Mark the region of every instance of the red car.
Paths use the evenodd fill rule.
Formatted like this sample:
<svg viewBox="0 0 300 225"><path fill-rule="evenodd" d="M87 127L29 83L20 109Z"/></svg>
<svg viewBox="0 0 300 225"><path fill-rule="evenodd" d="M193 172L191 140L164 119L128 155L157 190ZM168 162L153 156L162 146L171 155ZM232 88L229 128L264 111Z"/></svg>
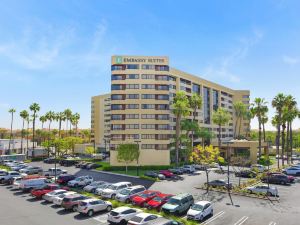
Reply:
<svg viewBox="0 0 300 225"><path fill-rule="evenodd" d="M159 173L164 175L166 178L170 178L174 176L174 175L171 171L167 170L161 170Z"/></svg>
<svg viewBox="0 0 300 225"><path fill-rule="evenodd" d="M143 207L145 207L147 202L154 198L155 197L159 194L161 194L161 192L157 191L146 190L139 194L131 198L132 204L137 205Z"/></svg>
<svg viewBox="0 0 300 225"><path fill-rule="evenodd" d="M295 177L294 176L286 175L290 183L293 183L295 181ZM278 172L269 172L271 173L267 173L267 175L270 174L268 175L273 175L277 174L281 175L285 175L285 174Z"/></svg>
<svg viewBox="0 0 300 225"><path fill-rule="evenodd" d="M165 204L169 199L169 198L173 196L174 195L168 194L158 194L158 195L149 201L147 202L146 207L149 209L156 209L158 211L160 210L161 206Z"/></svg>
<svg viewBox="0 0 300 225"><path fill-rule="evenodd" d="M61 188L59 185L55 184L50 184L45 187L40 189L35 189L31 190L31 195L36 198L42 198L42 196L54 190ZM67 188L63 188L61 189L65 189Z"/></svg>

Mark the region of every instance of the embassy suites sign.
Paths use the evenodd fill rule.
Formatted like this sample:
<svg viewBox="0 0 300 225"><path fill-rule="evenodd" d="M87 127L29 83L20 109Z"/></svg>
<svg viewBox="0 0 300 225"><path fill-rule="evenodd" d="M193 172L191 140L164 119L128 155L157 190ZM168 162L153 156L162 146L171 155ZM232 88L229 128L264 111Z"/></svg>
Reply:
<svg viewBox="0 0 300 225"><path fill-rule="evenodd" d="M118 56L115 58L115 62L118 64L125 63L166 63L166 60L163 58L140 58L128 57L124 57Z"/></svg>

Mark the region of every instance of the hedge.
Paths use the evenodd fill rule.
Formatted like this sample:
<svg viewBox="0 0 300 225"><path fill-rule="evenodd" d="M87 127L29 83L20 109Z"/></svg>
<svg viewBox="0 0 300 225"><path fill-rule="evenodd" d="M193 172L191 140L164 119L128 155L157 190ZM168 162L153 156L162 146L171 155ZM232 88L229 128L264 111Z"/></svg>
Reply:
<svg viewBox="0 0 300 225"><path fill-rule="evenodd" d="M140 166L139 169L144 170L165 170L170 168L170 166L165 165L162 165L158 166ZM103 171L117 171L124 170L125 172L126 168L125 166L103 166ZM136 170L137 167L135 166L128 166L128 170Z"/></svg>

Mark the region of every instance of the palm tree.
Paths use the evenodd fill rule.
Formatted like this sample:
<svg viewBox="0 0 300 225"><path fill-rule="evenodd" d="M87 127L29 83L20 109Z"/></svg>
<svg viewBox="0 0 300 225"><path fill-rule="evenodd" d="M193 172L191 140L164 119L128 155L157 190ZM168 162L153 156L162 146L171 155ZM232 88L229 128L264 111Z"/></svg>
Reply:
<svg viewBox="0 0 300 225"><path fill-rule="evenodd" d="M282 118L282 113L285 101L286 96L284 94L280 93L276 95L272 101L272 108L273 106L276 110L277 114L277 128L276 145L276 152L279 157L280 136L281 128L281 122L280 122ZM278 169L279 167L279 159L278 161Z"/></svg>
<svg viewBox="0 0 300 225"><path fill-rule="evenodd" d="M74 127L75 125L76 135L77 137L78 135L78 125L80 117L80 114L78 113L76 113L72 115L71 118L71 122Z"/></svg>
<svg viewBox="0 0 300 225"><path fill-rule="evenodd" d="M8 112L11 114L11 127L10 132L9 147L9 155L11 152L11 141L13 134L12 133L13 125L14 113L17 111L13 108L11 108L11 110L10 108Z"/></svg>
<svg viewBox="0 0 300 225"><path fill-rule="evenodd" d="M47 120L46 116L44 115L45 116L40 116L40 119L39 119L42 124L41 130L42 129L43 131L43 126L44 124Z"/></svg>
<svg viewBox="0 0 300 225"><path fill-rule="evenodd" d="M218 142L219 150L221 147L221 132L222 126L226 125L229 121L230 119L230 115L227 110L226 110L223 108L218 108L218 110L214 112L213 111L212 119L213 123L219 126L218 134Z"/></svg>
<svg viewBox="0 0 300 225"><path fill-rule="evenodd" d="M192 121L195 122L197 110L201 108L202 108L202 98L199 94L195 93L194 92L189 100L189 103L190 107L193 111L193 117ZM194 134L195 130L192 130L191 144L193 148L194 145Z"/></svg>
<svg viewBox="0 0 300 225"><path fill-rule="evenodd" d="M182 117L185 117L189 115L190 111L189 101L184 91L178 91L175 96L173 100L173 111L176 117L176 133L175 140L176 140L175 144L176 162L176 166L178 166L179 158L179 146L180 142L181 126L181 121Z"/></svg>
<svg viewBox="0 0 300 225"><path fill-rule="evenodd" d="M253 115L257 117L259 125L259 159L261 156L261 138L262 122L262 118L268 111L267 103L264 98L255 98L253 103L251 104L252 106L251 111L253 114Z"/></svg>
<svg viewBox="0 0 300 225"><path fill-rule="evenodd" d="M21 140L21 149L23 155L23 146L24 132L25 134L24 127L25 121L28 119L29 115L28 111L26 110L24 110L20 112L20 116L23 120L22 124L22 128L21 137L22 135Z"/></svg>
<svg viewBox="0 0 300 225"><path fill-rule="evenodd" d="M297 117L299 113L299 112L295 105L294 107L289 109L286 116L287 122L287 130L286 145L287 159L287 163L292 162L292 158L293 142L293 136L292 123Z"/></svg>
<svg viewBox="0 0 300 225"><path fill-rule="evenodd" d="M29 108L31 112L32 110L33 114L32 116L33 120L33 138L32 136L33 146L32 144L33 150L32 157L34 157L35 141L35 124L37 116L37 112L40 111L40 107L38 103L35 103L31 104Z"/></svg>
<svg viewBox="0 0 300 225"><path fill-rule="evenodd" d="M195 134L197 137L203 139L201 140L202 146L203 150L205 147L205 140L211 140L209 139L213 138L213 133L207 128L200 128L196 130Z"/></svg>
<svg viewBox="0 0 300 225"><path fill-rule="evenodd" d="M272 118L271 122L273 126L277 128L281 126L280 125L279 116L277 114ZM278 148L276 152L277 156L279 156L279 146L277 148L277 145L278 143L279 145L280 137L278 137L278 133L276 133L276 147L277 149ZM279 157L277 157L277 166L279 170ZM280 133L279 134L280 136Z"/></svg>
<svg viewBox="0 0 300 225"><path fill-rule="evenodd" d="M265 125L268 121L268 119L267 115L263 115L261 119L262 126L263 132L263 139L265 143L266 141L265 129Z"/></svg>
<svg viewBox="0 0 300 225"><path fill-rule="evenodd" d="M239 101L238 101L234 103L233 106L236 119L234 133L234 138L238 138L236 137L239 136L240 136L240 131L241 127L242 119L246 117L245 116L247 111L246 105L243 102ZM239 131L237 136L237 133L237 126L239 122Z"/></svg>
<svg viewBox="0 0 300 225"><path fill-rule="evenodd" d="M71 135L71 123L72 111L70 109L66 109L64 112L64 113L66 117L66 130L68 130L68 124L70 121L70 126L69 135Z"/></svg>
<svg viewBox="0 0 300 225"><path fill-rule="evenodd" d="M60 139L61 137L61 129L62 121L65 121L66 120L66 116L64 112L58 112L56 115L56 119L59 123L59 130L58 135Z"/></svg>

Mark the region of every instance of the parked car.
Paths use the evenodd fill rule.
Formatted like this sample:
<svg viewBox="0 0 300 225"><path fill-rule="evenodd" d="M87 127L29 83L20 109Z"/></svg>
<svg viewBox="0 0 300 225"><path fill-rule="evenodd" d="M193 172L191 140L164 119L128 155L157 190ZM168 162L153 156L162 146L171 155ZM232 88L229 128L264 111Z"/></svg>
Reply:
<svg viewBox="0 0 300 225"><path fill-rule="evenodd" d="M46 176L55 176L55 173L58 177L58 175L63 174L67 174L67 171L59 168L54 169L56 168L49 168L48 170L43 172L43 175Z"/></svg>
<svg viewBox="0 0 300 225"><path fill-rule="evenodd" d="M26 175L28 176L15 177L14 181L13 182L13 188L16 189L20 189L21 183L23 180L27 180L36 179L42 178L46 179L46 177L39 175Z"/></svg>
<svg viewBox="0 0 300 225"><path fill-rule="evenodd" d="M78 194L72 194L74 195L69 195L63 198L61 206L66 209L71 209L75 212L76 212L78 208L79 202L84 200L87 199L88 199L88 197Z"/></svg>
<svg viewBox="0 0 300 225"><path fill-rule="evenodd" d="M286 176L287 176L289 183L293 183L295 181L295 177L290 175L286 175ZM276 175L274 174L279 175L285 175L285 174L284 173L276 172L269 172L271 173L267 173L266 176L271 175Z"/></svg>
<svg viewBox="0 0 300 225"><path fill-rule="evenodd" d="M60 206L61 206L63 199L68 196L71 195L77 194L76 192L72 191L68 191L66 192L56 196L52 197L52 201L55 205Z"/></svg>
<svg viewBox="0 0 300 225"><path fill-rule="evenodd" d="M268 187L268 185L258 185L254 186L248 187L246 189L251 193L256 193L270 195L274 196L278 196L278 189L275 187Z"/></svg>
<svg viewBox="0 0 300 225"><path fill-rule="evenodd" d="M158 191L146 190L141 193L131 198L132 203L133 205L137 205L142 207L146 207L147 202L154 198L155 197L159 194L161 194L162 193Z"/></svg>
<svg viewBox="0 0 300 225"><path fill-rule="evenodd" d="M104 184L103 184L96 188L95 193L97 195L101 195L102 191L107 188L111 185L113 184L109 183L106 183Z"/></svg>
<svg viewBox="0 0 300 225"><path fill-rule="evenodd" d="M19 172L15 171L8 171L6 175L1 177L0 180L1 183L7 183L7 181L9 181L14 177L20 177L21 175Z"/></svg>
<svg viewBox="0 0 300 225"><path fill-rule="evenodd" d="M75 175L67 174L61 174L63 175L59 175L56 181L58 184L66 184L70 181L75 179L76 177Z"/></svg>
<svg viewBox="0 0 300 225"><path fill-rule="evenodd" d="M112 208L112 203L108 202L110 201L104 201L99 199L91 198L93 199L88 199L80 201L78 207L77 211L81 214L84 214L90 216L90 217L94 215L94 213L100 212L101 211L105 211L110 212Z"/></svg>
<svg viewBox="0 0 300 225"><path fill-rule="evenodd" d="M144 173L144 176L152 177L153 178L157 178L161 180L164 180L166 177L162 174L152 171L148 171Z"/></svg>
<svg viewBox="0 0 300 225"><path fill-rule="evenodd" d="M20 183L19 187L23 192L27 191L31 191L29 190L37 188L42 188L49 184L49 180L48 180L45 178L38 178L36 179L29 179L21 180Z"/></svg>
<svg viewBox="0 0 300 225"><path fill-rule="evenodd" d="M147 202L145 207L149 209L155 209L159 211L160 210L162 205L163 205L174 195L159 193L161 194L157 194L154 198Z"/></svg>
<svg viewBox="0 0 300 225"><path fill-rule="evenodd" d="M163 175L167 178L172 178L174 175L171 171L167 170L162 170L158 172Z"/></svg>
<svg viewBox="0 0 300 225"><path fill-rule="evenodd" d="M86 167L86 169L91 170L91 169L95 169L99 167L100 167L100 165L95 163L90 163L92 164L88 164Z"/></svg>
<svg viewBox="0 0 300 225"><path fill-rule="evenodd" d="M112 224L119 224L126 225L128 221L138 214L142 212L142 210L136 208L124 207L119 207L115 209L113 209L108 215L108 217L107 221Z"/></svg>
<svg viewBox="0 0 300 225"><path fill-rule="evenodd" d="M287 175L291 175L300 176L300 168L298 167L291 167L284 169L282 172Z"/></svg>
<svg viewBox="0 0 300 225"><path fill-rule="evenodd" d="M85 186L93 182L93 177L92 177L88 175L89 176L82 176L75 178L75 179L68 182L68 186L73 187L80 187Z"/></svg>
<svg viewBox="0 0 300 225"><path fill-rule="evenodd" d="M170 169L168 170L174 174L178 175L182 175L184 173L182 168L172 168L174 169Z"/></svg>
<svg viewBox="0 0 300 225"><path fill-rule="evenodd" d="M130 182L119 182L114 184L113 184L109 186L101 192L101 196L104 198L108 198L115 199L116 196L122 189L132 186L132 183Z"/></svg>
<svg viewBox="0 0 300 225"><path fill-rule="evenodd" d="M287 175L283 174L270 174L268 175L267 175L262 178L262 182L265 182L275 184L280 184L285 185L289 183L290 183L290 182Z"/></svg>
<svg viewBox="0 0 300 225"><path fill-rule="evenodd" d="M34 174L39 174L43 173L43 169L40 167L33 166L29 166L26 168L20 169L20 173L25 173L29 175Z"/></svg>
<svg viewBox="0 0 300 225"><path fill-rule="evenodd" d="M213 208L211 202L207 201L199 201L192 205L190 209L188 210L187 215L187 219L195 220L200 221L204 221L202 220L208 216L212 216L213 214Z"/></svg>
<svg viewBox="0 0 300 225"><path fill-rule="evenodd" d="M78 160L77 160L73 158L69 159L64 159L59 162L60 165L63 166L67 167L72 166L78 164Z"/></svg>
<svg viewBox="0 0 300 225"><path fill-rule="evenodd" d="M183 165L185 166L181 167L184 173L194 173L196 171L194 166L190 165Z"/></svg>
<svg viewBox="0 0 300 225"><path fill-rule="evenodd" d="M36 198L42 198L42 196L48 193L54 191L52 190L56 190L59 189L59 185L55 184L48 184L48 185L42 188L38 188L34 189L31 190L31 196L35 197Z"/></svg>
<svg viewBox="0 0 300 225"><path fill-rule="evenodd" d="M115 199L119 201L128 203L130 202L132 197L137 195L141 193L147 189L145 187L141 185L136 185L138 186L133 186L126 188L122 190L117 194Z"/></svg>
<svg viewBox="0 0 300 225"><path fill-rule="evenodd" d="M83 164L86 164L86 162L80 162L76 164L75 167L77 168L81 168L82 163Z"/></svg>
<svg viewBox="0 0 300 225"><path fill-rule="evenodd" d="M149 222L157 219L161 217L162 216L146 213L140 213L130 219L127 224L130 225L145 225L149 223Z"/></svg>
<svg viewBox="0 0 300 225"><path fill-rule="evenodd" d="M87 169L88 166L92 164L93 163L88 163L90 162L82 164L80 168L83 169Z"/></svg>
<svg viewBox="0 0 300 225"><path fill-rule="evenodd" d="M20 170L28 167L28 165L24 164L16 164L18 165L11 166L10 169L14 171L20 171Z"/></svg>
<svg viewBox="0 0 300 225"><path fill-rule="evenodd" d="M214 187L219 187L232 188L232 183L229 183L222 179L216 179L218 180L213 180L208 182L208 185ZM207 184L206 182L205 184Z"/></svg>
<svg viewBox="0 0 300 225"><path fill-rule="evenodd" d="M63 189L57 189L55 190L54 190L43 195L42 197L45 201L49 202L53 202L53 198L56 196L60 195L67 192L67 190Z"/></svg>
<svg viewBox="0 0 300 225"><path fill-rule="evenodd" d="M257 176L256 172L251 170L241 170L243 171L235 172L235 176L237 177L248 178L253 178Z"/></svg>
<svg viewBox="0 0 300 225"><path fill-rule="evenodd" d="M172 197L162 206L162 211L166 213L170 213L179 215L187 211L190 207L190 206L194 204L194 199L192 195L187 193L183 193Z"/></svg>
<svg viewBox="0 0 300 225"><path fill-rule="evenodd" d="M103 181L93 181L92 183L84 187L83 190L91 193L95 193L96 189L102 185L106 183Z"/></svg>
<svg viewBox="0 0 300 225"><path fill-rule="evenodd" d="M252 164L251 169L258 172L262 172L261 173L265 171L266 169L263 165L257 164L254 165L253 166Z"/></svg>
<svg viewBox="0 0 300 225"><path fill-rule="evenodd" d="M152 221L151 221L148 223L146 224L151 225L185 225L182 223L178 222L174 220L172 220L162 217L156 219Z"/></svg>
<svg viewBox="0 0 300 225"><path fill-rule="evenodd" d="M45 163L52 164L56 162L57 162L58 164L59 160L54 158L55 157L49 157L51 158L47 158L42 161Z"/></svg>

